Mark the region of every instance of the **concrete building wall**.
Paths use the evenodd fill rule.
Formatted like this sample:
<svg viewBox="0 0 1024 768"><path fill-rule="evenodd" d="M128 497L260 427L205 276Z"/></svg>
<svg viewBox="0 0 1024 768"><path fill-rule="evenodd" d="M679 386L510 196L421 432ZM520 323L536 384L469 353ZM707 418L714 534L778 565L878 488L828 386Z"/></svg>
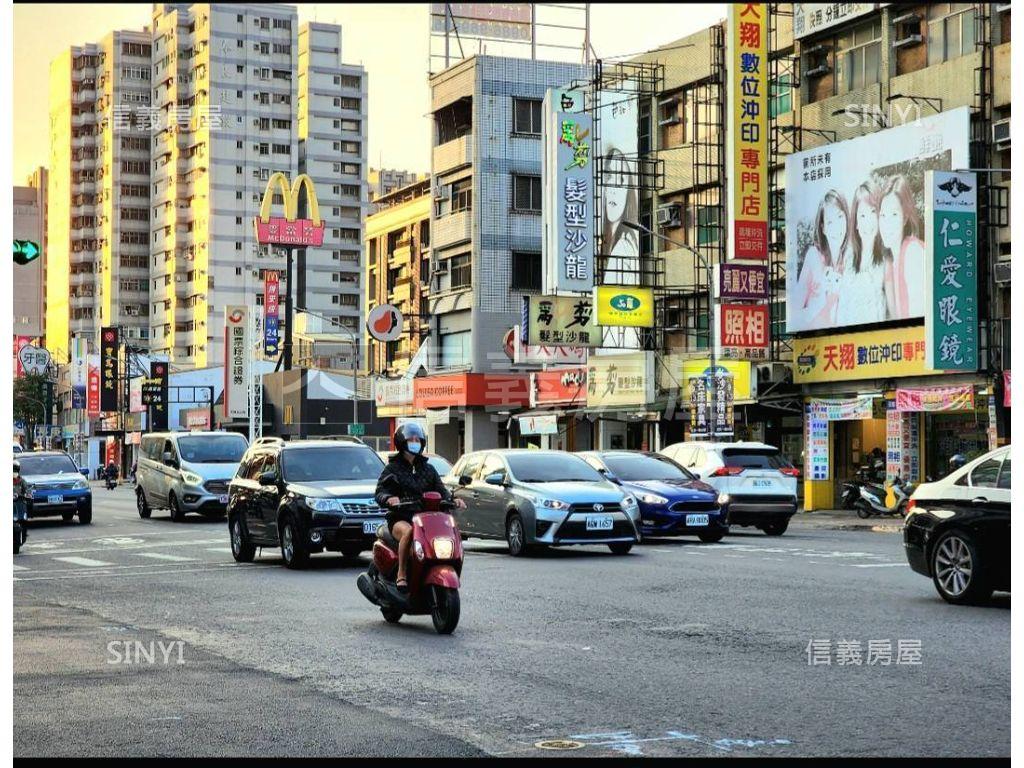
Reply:
<svg viewBox="0 0 1024 768"><path fill-rule="evenodd" d="M39 168L28 181L27 186L14 186L13 191L13 238L17 240L30 240L39 246L41 254L27 265L13 265L14 284L13 299L13 334L40 337L45 335L45 279L47 191L46 168Z"/></svg>

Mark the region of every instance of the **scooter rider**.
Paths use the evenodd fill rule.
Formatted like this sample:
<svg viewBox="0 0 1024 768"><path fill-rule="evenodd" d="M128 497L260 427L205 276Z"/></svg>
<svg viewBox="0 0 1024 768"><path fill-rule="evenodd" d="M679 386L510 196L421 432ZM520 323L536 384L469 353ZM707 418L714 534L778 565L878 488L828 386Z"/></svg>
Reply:
<svg viewBox="0 0 1024 768"><path fill-rule="evenodd" d="M413 537L412 530L412 519L414 512L408 508L396 508L401 502L420 499L425 492L437 491L444 500L451 501L452 496L424 455L427 443L427 437L422 427L415 423L407 423L399 427L394 436L394 442L397 452L393 455L378 479L375 496L376 501L379 506L388 508L387 523L394 538L399 542L398 555L399 559L396 586L401 592L407 589L407 563ZM455 499L456 506L464 509L465 503L460 499Z"/></svg>

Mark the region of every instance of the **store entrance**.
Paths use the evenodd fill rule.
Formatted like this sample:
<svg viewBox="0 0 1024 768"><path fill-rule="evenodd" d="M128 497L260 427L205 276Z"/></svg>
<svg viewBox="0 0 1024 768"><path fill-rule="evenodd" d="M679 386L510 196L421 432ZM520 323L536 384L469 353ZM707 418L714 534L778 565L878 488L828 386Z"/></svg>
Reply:
<svg viewBox="0 0 1024 768"><path fill-rule="evenodd" d="M869 455L876 447L884 453L886 446L886 421L882 419L865 419L861 420L844 420L831 422L833 433L832 472L835 483L834 498L838 501L841 497L841 488L843 483L856 476L861 466L871 462Z"/></svg>
<svg viewBox="0 0 1024 768"><path fill-rule="evenodd" d="M936 479L945 476L949 470L948 462L951 457L960 453L969 460L988 452L987 418L982 418L981 413L974 411L935 413L925 413L926 467L926 475Z"/></svg>

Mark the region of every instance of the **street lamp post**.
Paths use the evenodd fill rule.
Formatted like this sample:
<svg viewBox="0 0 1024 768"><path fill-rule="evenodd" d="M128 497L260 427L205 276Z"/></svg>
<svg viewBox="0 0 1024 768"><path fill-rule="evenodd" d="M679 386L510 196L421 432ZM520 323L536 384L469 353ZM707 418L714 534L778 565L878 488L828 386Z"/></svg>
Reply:
<svg viewBox="0 0 1024 768"><path fill-rule="evenodd" d="M715 429L717 397L715 382L717 375L717 368L716 348L714 334L714 291L713 266L707 258L698 251L683 243L656 232L637 222L623 221L623 225L636 231L646 233L658 238L678 248L684 249L697 257L707 273L708 285L708 319L709 353L711 373L710 391L711 421L709 428L709 440L714 440L715 434Z"/></svg>
<svg viewBox="0 0 1024 768"><path fill-rule="evenodd" d="M359 423L358 404L358 350L359 344L358 339L353 331L340 323L336 319L321 315L311 311L303 307L295 307L296 313L301 312L313 316L331 323L344 331L351 337L353 346L353 361L352 365L353 387L353 415L354 419L353 424Z"/></svg>

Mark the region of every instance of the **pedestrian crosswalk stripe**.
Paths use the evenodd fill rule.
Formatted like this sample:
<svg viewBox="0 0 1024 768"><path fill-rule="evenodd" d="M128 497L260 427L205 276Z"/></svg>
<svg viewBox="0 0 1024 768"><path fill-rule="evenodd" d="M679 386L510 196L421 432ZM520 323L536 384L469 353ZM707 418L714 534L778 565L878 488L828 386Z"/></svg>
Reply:
<svg viewBox="0 0 1024 768"><path fill-rule="evenodd" d="M93 567L103 567L113 565L112 563L81 557L54 557L53 559L57 561L64 562L74 565Z"/></svg>
<svg viewBox="0 0 1024 768"><path fill-rule="evenodd" d="M231 553L232 551L230 547L217 547L213 548L208 548L205 550L211 552L224 553Z"/></svg>
<svg viewBox="0 0 1024 768"><path fill-rule="evenodd" d="M14 570L27 570L29 569L25 566L21 566L16 564L13 566Z"/></svg>
<svg viewBox="0 0 1024 768"><path fill-rule="evenodd" d="M185 562L194 561L194 558L158 553L152 552L154 553L138 553L136 556L177 562Z"/></svg>

